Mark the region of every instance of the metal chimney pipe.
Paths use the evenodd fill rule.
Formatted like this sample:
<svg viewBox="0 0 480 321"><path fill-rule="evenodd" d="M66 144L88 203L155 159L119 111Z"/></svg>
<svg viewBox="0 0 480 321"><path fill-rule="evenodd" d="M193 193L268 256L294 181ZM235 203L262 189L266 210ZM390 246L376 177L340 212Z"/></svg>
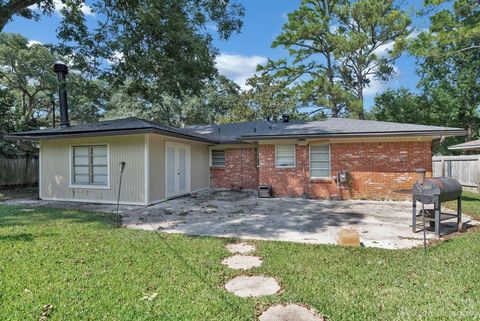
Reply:
<svg viewBox="0 0 480 321"><path fill-rule="evenodd" d="M60 115L61 121L60 128L66 128L70 126L68 112L67 92L66 87L66 76L68 73L68 69L67 65L60 63L56 63L54 66L54 72L57 73L59 89L59 95Z"/></svg>

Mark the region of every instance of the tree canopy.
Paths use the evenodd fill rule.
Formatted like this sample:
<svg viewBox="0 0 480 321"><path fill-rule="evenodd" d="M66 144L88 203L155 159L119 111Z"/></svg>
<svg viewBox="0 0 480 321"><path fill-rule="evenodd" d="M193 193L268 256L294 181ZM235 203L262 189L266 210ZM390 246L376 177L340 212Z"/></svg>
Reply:
<svg viewBox="0 0 480 321"><path fill-rule="evenodd" d="M299 8L288 15L288 21L283 27L282 32L273 43L272 47L284 47L288 52L290 57L270 62L261 69L271 72L274 76L285 80L294 88L303 104L327 111L334 118L350 113L364 119L363 92L372 79L388 80L394 71L393 63L405 46L405 39L409 35L410 17L390 0L363 0L352 2L344 0L302 0Z"/></svg>

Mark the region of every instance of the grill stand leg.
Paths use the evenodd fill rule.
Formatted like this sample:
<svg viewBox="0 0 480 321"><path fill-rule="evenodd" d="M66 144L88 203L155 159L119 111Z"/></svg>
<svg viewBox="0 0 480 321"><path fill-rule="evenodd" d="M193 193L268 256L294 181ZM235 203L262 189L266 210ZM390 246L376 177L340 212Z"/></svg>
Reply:
<svg viewBox="0 0 480 321"><path fill-rule="evenodd" d="M440 223L441 213L440 204L439 200L436 200L434 204L435 222L435 233L436 237L440 237Z"/></svg>
<svg viewBox="0 0 480 321"><path fill-rule="evenodd" d="M412 213L412 233L416 233L416 220L417 212L416 210L417 202L415 198L414 196L412 202L413 202Z"/></svg>
<svg viewBox="0 0 480 321"><path fill-rule="evenodd" d="M461 231L463 229L462 222L462 211L461 198L460 196L457 200L457 231Z"/></svg>

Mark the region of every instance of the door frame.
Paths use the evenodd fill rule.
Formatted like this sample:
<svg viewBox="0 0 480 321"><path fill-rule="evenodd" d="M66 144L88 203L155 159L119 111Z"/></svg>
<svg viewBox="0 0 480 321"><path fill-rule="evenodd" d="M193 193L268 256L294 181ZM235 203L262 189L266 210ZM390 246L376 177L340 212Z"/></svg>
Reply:
<svg viewBox="0 0 480 321"><path fill-rule="evenodd" d="M164 165L165 173L165 199L169 199L189 194L191 193L191 147L189 144L177 143L178 142L165 141ZM167 170L168 172L167 163L167 157L168 147L175 147L175 153L177 155L176 148L180 147L181 148L185 148L186 152L186 181L187 191L183 193L174 194L170 195L168 192L168 177ZM175 154L175 158L177 162L177 159Z"/></svg>

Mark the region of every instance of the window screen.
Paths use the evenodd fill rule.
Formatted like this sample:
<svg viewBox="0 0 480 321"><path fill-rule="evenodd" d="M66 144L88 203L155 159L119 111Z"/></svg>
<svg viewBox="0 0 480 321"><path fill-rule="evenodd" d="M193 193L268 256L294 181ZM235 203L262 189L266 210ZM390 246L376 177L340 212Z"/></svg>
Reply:
<svg viewBox="0 0 480 321"><path fill-rule="evenodd" d="M211 158L212 160L212 166L225 166L225 150L212 150Z"/></svg>
<svg viewBox="0 0 480 321"><path fill-rule="evenodd" d="M310 176L314 178L321 178L330 177L330 146L327 144L323 144L319 145L310 145Z"/></svg>
<svg viewBox="0 0 480 321"><path fill-rule="evenodd" d="M295 145L293 144L289 144L287 145L276 145L276 167L294 167L295 165Z"/></svg>
<svg viewBox="0 0 480 321"><path fill-rule="evenodd" d="M72 146L72 185L89 185L108 186L108 174L107 151L107 145L96 145L92 146Z"/></svg>

